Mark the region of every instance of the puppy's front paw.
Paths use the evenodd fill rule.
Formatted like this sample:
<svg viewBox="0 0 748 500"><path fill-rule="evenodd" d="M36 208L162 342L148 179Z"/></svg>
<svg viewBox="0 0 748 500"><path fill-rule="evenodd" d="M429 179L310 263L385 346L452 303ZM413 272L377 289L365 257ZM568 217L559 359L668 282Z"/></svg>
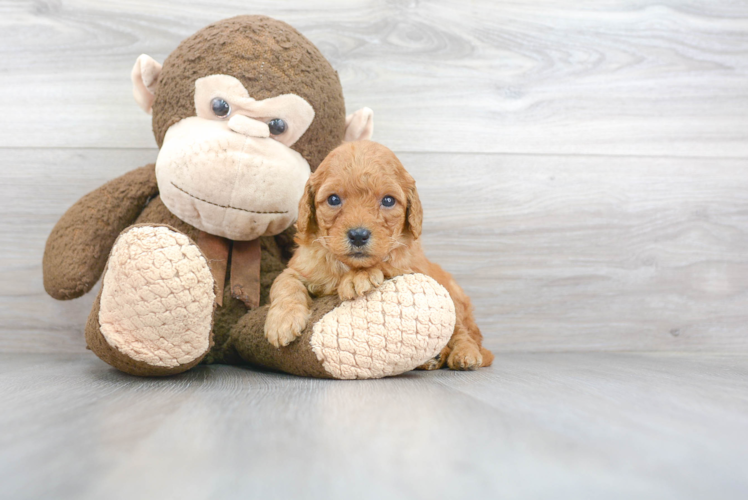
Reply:
<svg viewBox="0 0 748 500"><path fill-rule="evenodd" d="M385 279L383 273L378 267L370 269L359 271L354 278L354 287L358 297L381 285Z"/></svg>
<svg viewBox="0 0 748 500"><path fill-rule="evenodd" d="M286 309L271 306L266 319L265 328L265 335L268 341L276 347L287 346L299 336L305 328L307 324L309 316L309 311L303 308L298 307Z"/></svg>
<svg viewBox="0 0 748 500"><path fill-rule="evenodd" d="M353 276L349 273L343 277L338 287L338 294L341 300L350 300L354 299L357 295L356 294Z"/></svg>
<svg viewBox="0 0 748 500"><path fill-rule="evenodd" d="M367 269L349 272L342 280L338 288L338 294L342 300L350 300L363 295L375 288L381 285L384 281L384 276L382 271L377 268Z"/></svg>
<svg viewBox="0 0 748 500"><path fill-rule="evenodd" d="M448 367L453 370L474 370L480 367L482 363L482 356L479 347L472 343L463 342L456 345L452 350L447 360Z"/></svg>

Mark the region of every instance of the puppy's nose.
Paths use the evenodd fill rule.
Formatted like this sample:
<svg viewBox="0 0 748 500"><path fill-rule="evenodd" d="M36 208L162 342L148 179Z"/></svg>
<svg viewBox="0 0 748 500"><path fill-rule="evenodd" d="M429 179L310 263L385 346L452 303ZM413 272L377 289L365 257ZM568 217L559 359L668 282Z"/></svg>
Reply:
<svg viewBox="0 0 748 500"><path fill-rule="evenodd" d="M360 247L366 245L371 235L371 232L365 228L360 227L349 230L347 234L350 242L353 246Z"/></svg>

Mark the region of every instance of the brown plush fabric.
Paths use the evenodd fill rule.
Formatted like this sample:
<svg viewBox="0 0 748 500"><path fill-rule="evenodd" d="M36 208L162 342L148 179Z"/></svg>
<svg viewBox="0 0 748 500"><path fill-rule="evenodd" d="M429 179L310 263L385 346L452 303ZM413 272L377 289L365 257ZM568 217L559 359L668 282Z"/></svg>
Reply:
<svg viewBox="0 0 748 500"><path fill-rule="evenodd" d="M213 331L214 345L210 352L205 359L205 363L231 363L237 361L236 353L231 345L227 343L231 329L241 317L247 313L247 307L242 302L231 295L230 285L227 281L224 287L223 296L223 305L216 308L214 315ZM268 304L269 300L269 290L274 280L283 270L286 266L288 259L284 257L284 252L289 252L289 236L284 233L275 237L260 237L261 249L260 278L260 305ZM148 205L136 220L136 224L168 225L196 240L199 233L197 229L183 222L171 213L157 195ZM283 243L283 248L278 245L276 238Z"/></svg>
<svg viewBox="0 0 748 500"><path fill-rule="evenodd" d="M198 241L199 230L183 221L170 212L161 200L159 196L155 196L148 204L141 208L142 211L137 218L134 223L143 225L152 224L167 225L186 235L194 241Z"/></svg>
<svg viewBox="0 0 748 500"><path fill-rule="evenodd" d="M275 278L283 271L290 255L294 230L290 229L275 237L263 237L260 241L262 250L261 267L261 286L260 305L265 306L247 314L247 307L239 300L231 296L229 283L225 285L223 306L216 308L214 314L211 349L204 358L174 368L156 367L130 359L108 344L100 331L99 320L100 295L96 300L87 322L85 333L87 344L100 358L117 369L133 375L146 376L165 376L183 372L199 363L241 363L240 353L246 361L301 375L330 377L311 351L308 341L311 331L305 332L306 344L295 343L293 348L277 350L264 338L263 325L269 299L269 290ZM129 223L120 222L126 227L119 229L110 243L106 245L104 240L92 241L87 243L98 243L97 249L104 257L103 268L116 237L130 225L166 225L185 234L194 240L200 231L175 217L156 195L145 207L137 218L130 216ZM128 179L135 179L134 188L143 188L143 172L149 172L153 177L153 165L148 165L109 183L81 199L79 203L94 204L102 213L105 206L119 207L124 206L111 203L123 189L122 183L126 183ZM314 322L340 302L326 297L315 308ZM59 267L70 260L71 253L59 253ZM68 233L58 230L56 238L73 240ZM76 204L67 212L73 214L82 213L83 209ZM103 272L103 270L92 277L87 292ZM148 201L146 196L139 201L138 210ZM238 339L241 350L233 345ZM49 260L45 259L45 266L49 264ZM49 276L45 267L45 277ZM130 207L130 213L136 209ZM253 355L252 349L258 350Z"/></svg>
<svg viewBox="0 0 748 500"><path fill-rule="evenodd" d="M263 99L285 94L295 94L306 100L315 109L315 117L307 132L291 147L303 156L314 170L328 153L342 142L345 131L345 109L342 90L337 73L314 45L289 24L263 16L239 16L211 24L183 41L166 59L161 73L153 107L153 129L159 148L168 128L182 119L195 115L194 102L195 80L213 74L223 74L235 77L243 83L252 98Z"/></svg>
<svg viewBox="0 0 748 500"><path fill-rule="evenodd" d="M97 298L87 321L85 334L88 347L107 363L124 372L140 376L162 376L180 373L200 363L222 363L237 364L243 362L233 344L232 330L243 317L248 316L248 310L244 303L231 295L230 285L226 283L223 293L223 306L217 307L214 312L210 351L205 356L186 364L171 368L153 366L132 359L113 348L101 334L99 322L100 294ZM277 237L264 237L260 239L262 251L261 268L261 288L260 303L265 306L269 301L269 290L274 280L285 268L288 259L283 259L283 252L274 239L278 238L285 243L289 236L278 235ZM163 204L157 195L145 208L133 225L165 225L181 232L194 239L199 231L175 217ZM263 323L258 323L253 331L244 328L242 332L250 337L243 344L267 345L274 349L264 337ZM305 347L309 355L297 353L294 359L314 358L308 343ZM308 372L310 361L305 361L301 369ZM324 371L318 362L314 369ZM251 361L262 363L256 355ZM260 309L265 311L267 306ZM290 367L293 363L289 359Z"/></svg>
<svg viewBox="0 0 748 500"><path fill-rule="evenodd" d="M285 94L295 94L306 100L316 111L312 124L292 148L304 157L313 171L328 153L342 142L345 131L345 109L341 86L336 72L313 44L288 24L262 16L240 16L212 24L185 40L164 62L153 104L153 129L159 148L169 127L185 118L195 115L194 96L196 79L213 74L230 75L240 80L252 98L264 99ZM120 177L85 196L65 213L48 239L43 265L45 288L55 298L68 300L88 292L105 270L107 259L117 237L131 224L166 225L197 241L199 231L171 213L160 199L153 164ZM223 304L214 310L211 347L202 362L240 363L243 359L294 374L330 377L317 360L309 344L311 325L301 339L288 348L277 351L264 337L263 324L272 283L285 267L291 255L294 229L290 228L280 235L260 238L260 308L248 312L246 305L231 296L228 279L223 291ZM97 299L86 326L86 337L89 347L103 360L122 371L136 375L167 375L184 371L201 360L173 368L154 367L131 359L107 343L100 330L99 321L100 298ZM320 299L314 306L315 316L310 324L337 305L335 299Z"/></svg>
<svg viewBox="0 0 748 500"><path fill-rule="evenodd" d="M230 277L230 283L232 295L246 304L251 309L259 307L260 297L261 255L261 246L258 240L250 241L236 241L232 242Z"/></svg>
<svg viewBox="0 0 748 500"><path fill-rule="evenodd" d="M267 306L254 310L242 317L231 332L232 341L233 345L242 359L250 363L297 375L321 378L334 378L323 367L310 347L310 341L314 324L321 318L340 304L341 300L336 296L329 296L316 299L311 309L312 313L307 327L298 339L285 347L277 348L270 344L265 337L263 331L268 308Z"/></svg>
<svg viewBox="0 0 748 500"><path fill-rule="evenodd" d="M56 224L47 241L43 259L43 271L44 287L48 294L57 299L64 300L80 297L92 288L103 272L110 251L116 239L123 230L134 222L149 198L158 193L154 164L151 164L128 173L105 184L82 198L67 211Z"/></svg>

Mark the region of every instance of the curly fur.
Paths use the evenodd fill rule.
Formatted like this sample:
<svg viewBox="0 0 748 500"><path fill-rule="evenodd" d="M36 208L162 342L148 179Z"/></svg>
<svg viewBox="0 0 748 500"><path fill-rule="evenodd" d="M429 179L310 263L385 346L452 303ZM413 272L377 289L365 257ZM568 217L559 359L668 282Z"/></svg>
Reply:
<svg viewBox="0 0 748 500"><path fill-rule="evenodd" d="M354 299L379 286L386 279L405 274L422 273L432 277L449 291L455 305L456 325L450 341L441 354L421 367L426 370L440 368L446 363L451 369L474 369L481 366L489 366L493 360L493 353L481 347L482 335L474 320L470 299L448 273L425 257L420 241L423 213L415 182L391 150L370 140L343 144L328 155L308 181L299 208L296 241L299 246L286 269L275 281L270 292L271 304L265 327L266 337L276 346L287 345L297 337L307 324L309 316L310 293L317 296L338 294L342 300ZM348 234L353 228L364 228L371 233L365 245L358 247L352 244ZM342 201L337 207L327 202L331 195L336 195ZM386 195L395 199L394 206L388 207L381 202Z"/></svg>

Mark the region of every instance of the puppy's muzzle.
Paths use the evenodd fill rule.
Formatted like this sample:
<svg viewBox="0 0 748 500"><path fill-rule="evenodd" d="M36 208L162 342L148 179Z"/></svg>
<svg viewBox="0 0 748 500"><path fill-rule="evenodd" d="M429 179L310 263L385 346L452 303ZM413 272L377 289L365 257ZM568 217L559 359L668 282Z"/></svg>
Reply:
<svg viewBox="0 0 748 500"><path fill-rule="evenodd" d="M366 245L369 241L371 233L368 229L360 227L351 229L347 233L350 244L354 247L360 248Z"/></svg>

